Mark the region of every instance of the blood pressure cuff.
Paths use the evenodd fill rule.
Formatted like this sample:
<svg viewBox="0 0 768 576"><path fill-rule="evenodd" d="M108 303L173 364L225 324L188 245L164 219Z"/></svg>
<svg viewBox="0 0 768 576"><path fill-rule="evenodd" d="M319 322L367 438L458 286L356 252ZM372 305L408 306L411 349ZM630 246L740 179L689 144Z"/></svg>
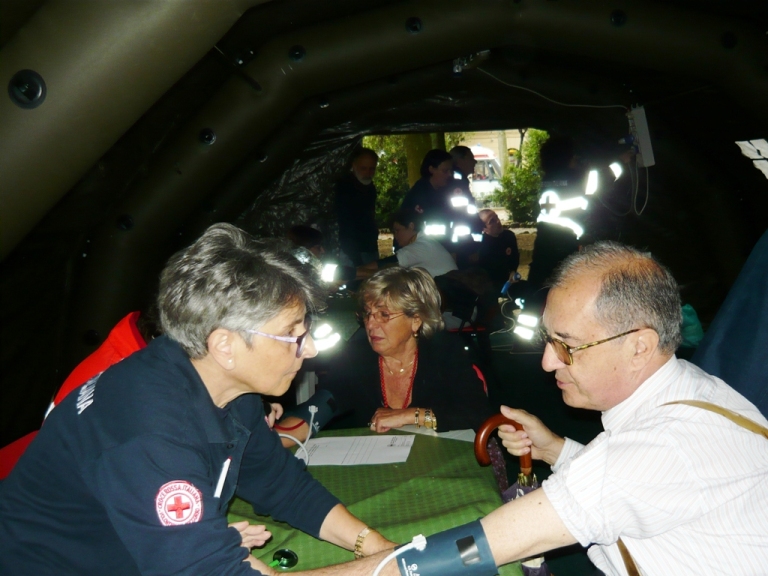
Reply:
<svg viewBox="0 0 768 576"><path fill-rule="evenodd" d="M398 567L402 576L495 576L498 572L485 533L479 520L428 537L424 551L419 551L415 548L407 550L397 557Z"/></svg>
<svg viewBox="0 0 768 576"><path fill-rule="evenodd" d="M328 390L318 390L315 394L306 401L284 412L283 418L290 416L299 418L309 423L312 418L312 414L309 410L309 406L315 406L319 409L314 415L312 435L316 433L328 423L337 414L337 405L334 397Z"/></svg>

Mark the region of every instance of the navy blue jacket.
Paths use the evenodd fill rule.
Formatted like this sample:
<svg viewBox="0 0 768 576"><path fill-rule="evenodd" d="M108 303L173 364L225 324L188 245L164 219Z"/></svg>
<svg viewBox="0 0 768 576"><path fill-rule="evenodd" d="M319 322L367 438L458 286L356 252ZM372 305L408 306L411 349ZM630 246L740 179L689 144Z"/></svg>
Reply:
<svg viewBox="0 0 768 576"><path fill-rule="evenodd" d="M227 507L234 494L251 503L256 512L269 514L317 537L327 513L339 502L305 471L302 463L280 445L279 438L266 424L261 396L254 394L242 395L222 409L216 406L185 352L172 340L162 336L143 350L116 364L72 393L50 414L38 435L0 489L0 574L155 575L186 574L251 574L239 533L227 525ZM214 494L225 460L232 458L220 498Z"/></svg>

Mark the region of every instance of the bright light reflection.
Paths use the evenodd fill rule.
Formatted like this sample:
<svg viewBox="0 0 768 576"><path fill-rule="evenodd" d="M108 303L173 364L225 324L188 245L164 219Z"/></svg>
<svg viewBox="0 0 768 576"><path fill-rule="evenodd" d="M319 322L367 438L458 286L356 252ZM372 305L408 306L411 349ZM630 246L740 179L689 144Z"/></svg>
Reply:
<svg viewBox="0 0 768 576"><path fill-rule="evenodd" d="M472 204L468 204L467 207L467 213L471 215L477 214L478 212L476 205Z"/></svg>
<svg viewBox="0 0 768 576"><path fill-rule="evenodd" d="M598 188L598 171L593 169L589 171L586 185L585 194L590 195L594 194Z"/></svg>
<svg viewBox="0 0 768 576"><path fill-rule="evenodd" d="M427 224L424 231L426 235L444 235L446 231L446 226L443 224Z"/></svg>
<svg viewBox="0 0 768 576"><path fill-rule="evenodd" d="M520 326L516 326L513 332L522 338L527 340L531 340L534 335L534 331L528 328Z"/></svg>
<svg viewBox="0 0 768 576"><path fill-rule="evenodd" d="M314 339L315 347L318 352L326 350L331 348L337 344L340 341L341 337L339 333L334 333L326 338L320 339Z"/></svg>
<svg viewBox="0 0 768 576"><path fill-rule="evenodd" d="M321 274L321 280L325 282L331 282L334 280L335 272L338 266L337 264L325 264L322 269Z"/></svg>
<svg viewBox="0 0 768 576"><path fill-rule="evenodd" d="M615 180L619 178L623 172L623 170L621 166L618 162L614 162L609 165L609 167L615 176Z"/></svg>
<svg viewBox="0 0 768 576"><path fill-rule="evenodd" d="M518 317L518 322L523 325L532 328L538 326L538 318L532 315L528 314L520 314Z"/></svg>
<svg viewBox="0 0 768 576"><path fill-rule="evenodd" d="M469 227L465 225L459 225L454 228L454 235L459 236L464 236L469 235L471 231Z"/></svg>
<svg viewBox="0 0 768 576"><path fill-rule="evenodd" d="M559 202L556 209L551 212L554 215L559 215L560 213L574 209L579 209L586 210L588 207L588 200L581 196L572 198L566 199ZM558 214L554 214L556 210Z"/></svg>
<svg viewBox="0 0 768 576"><path fill-rule="evenodd" d="M557 216L551 216L542 212L537 219L538 222L543 222L555 224L572 230L578 239L582 236L584 231L583 228L571 219Z"/></svg>
<svg viewBox="0 0 768 576"><path fill-rule="evenodd" d="M313 338L317 339L321 339L326 337L331 334L333 330L331 326L327 323L323 323L316 328L313 333Z"/></svg>
<svg viewBox="0 0 768 576"><path fill-rule="evenodd" d="M539 203L542 207L542 213L547 213L556 211L560 199L557 193L553 190L548 190L543 192L539 200ZM544 207L548 205L548 207Z"/></svg>
<svg viewBox="0 0 768 576"><path fill-rule="evenodd" d="M475 242L482 242L482 234L473 234L475 233L471 234L472 237Z"/></svg>
<svg viewBox="0 0 768 576"><path fill-rule="evenodd" d="M522 310L524 307L524 299L520 298L516 298L514 301L517 306Z"/></svg>
<svg viewBox="0 0 768 576"><path fill-rule="evenodd" d="M451 203L453 207L469 206L469 200L464 196L453 196L451 199Z"/></svg>

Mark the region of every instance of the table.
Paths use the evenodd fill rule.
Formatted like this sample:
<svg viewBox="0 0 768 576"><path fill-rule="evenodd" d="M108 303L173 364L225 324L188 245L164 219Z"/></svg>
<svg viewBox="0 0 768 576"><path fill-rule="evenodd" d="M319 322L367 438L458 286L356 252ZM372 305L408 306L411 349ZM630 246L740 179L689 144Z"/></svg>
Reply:
<svg viewBox="0 0 768 576"><path fill-rule="evenodd" d="M352 513L393 541L401 543L410 541L414 535L421 533L425 536L478 519L501 505L501 498L491 469L481 467L476 463L472 443L417 434L407 462L398 464L347 466L309 466L310 473L340 499ZM276 549L289 548L298 554L299 563L293 570L305 570L353 560L353 553L326 542L320 541L271 518L256 515L249 504L236 498L229 509L229 521L249 520L252 524L265 524L274 536L263 549L254 549L255 556L268 563ZM367 428L321 432L319 436L363 436L372 434ZM518 562L499 568L499 575L508 576L523 574Z"/></svg>

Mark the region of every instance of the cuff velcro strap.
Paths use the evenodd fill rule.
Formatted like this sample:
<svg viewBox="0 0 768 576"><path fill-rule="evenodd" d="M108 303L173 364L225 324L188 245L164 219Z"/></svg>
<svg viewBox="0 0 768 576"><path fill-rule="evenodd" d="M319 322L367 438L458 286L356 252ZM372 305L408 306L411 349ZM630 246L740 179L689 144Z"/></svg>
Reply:
<svg viewBox="0 0 768 576"><path fill-rule="evenodd" d="M398 567L402 576L495 576L498 572L485 533L479 520L471 523L438 533L427 538L426 548L422 552L415 549L407 550L397 557Z"/></svg>
<svg viewBox="0 0 768 576"><path fill-rule="evenodd" d="M283 418L290 416L299 418L309 423L312 418L312 414L309 410L309 406L316 406L318 411L314 414L312 435L316 433L321 429L336 415L337 405L333 396L329 391L320 389L311 397L306 401L284 412Z"/></svg>

